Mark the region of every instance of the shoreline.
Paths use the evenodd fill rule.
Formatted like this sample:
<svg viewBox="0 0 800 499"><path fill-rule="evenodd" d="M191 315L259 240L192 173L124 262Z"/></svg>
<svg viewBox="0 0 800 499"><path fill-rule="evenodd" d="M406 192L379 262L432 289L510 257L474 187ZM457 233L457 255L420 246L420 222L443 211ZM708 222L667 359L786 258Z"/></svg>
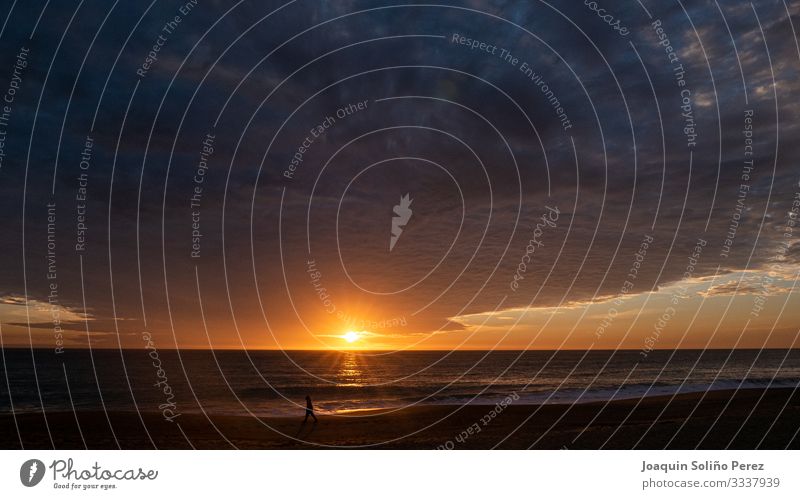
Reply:
<svg viewBox="0 0 800 499"><path fill-rule="evenodd" d="M300 449L304 448L481 449L497 448L508 449L620 449L703 448L707 449L800 448L800 391L788 388L765 389L721 390L578 404L508 405L498 412L493 405L424 405L400 409L371 409L352 414L318 415L319 423L302 424L303 414L300 410L297 417L256 417L183 413L174 424L164 420L158 412L113 411L105 414L101 411L48 412L46 422L42 413L0 414L0 449L51 449L192 449Z"/></svg>

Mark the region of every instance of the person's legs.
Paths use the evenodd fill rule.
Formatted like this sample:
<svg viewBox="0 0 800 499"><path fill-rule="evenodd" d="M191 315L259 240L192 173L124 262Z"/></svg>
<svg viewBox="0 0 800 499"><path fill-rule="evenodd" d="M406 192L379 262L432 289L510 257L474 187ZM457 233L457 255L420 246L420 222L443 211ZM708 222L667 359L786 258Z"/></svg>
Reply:
<svg viewBox="0 0 800 499"><path fill-rule="evenodd" d="M314 413L312 411L311 415L314 419L315 424L318 421Z"/></svg>

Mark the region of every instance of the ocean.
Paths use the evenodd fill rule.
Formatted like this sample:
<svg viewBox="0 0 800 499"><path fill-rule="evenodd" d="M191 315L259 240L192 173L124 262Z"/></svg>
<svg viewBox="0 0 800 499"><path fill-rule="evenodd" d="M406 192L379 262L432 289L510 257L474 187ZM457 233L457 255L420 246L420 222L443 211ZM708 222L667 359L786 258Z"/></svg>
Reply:
<svg viewBox="0 0 800 499"><path fill-rule="evenodd" d="M637 351L423 351L395 352L239 351L67 350L58 355L49 349L5 349L0 351L0 413L45 411L99 410L157 412L169 407L175 414L202 413L213 415L303 416L306 394L311 396L318 413L344 413L357 415L360 410L407 407L419 404L495 404L511 395L515 404L579 403L712 390L800 386L800 350L701 350L653 351L644 359Z"/></svg>

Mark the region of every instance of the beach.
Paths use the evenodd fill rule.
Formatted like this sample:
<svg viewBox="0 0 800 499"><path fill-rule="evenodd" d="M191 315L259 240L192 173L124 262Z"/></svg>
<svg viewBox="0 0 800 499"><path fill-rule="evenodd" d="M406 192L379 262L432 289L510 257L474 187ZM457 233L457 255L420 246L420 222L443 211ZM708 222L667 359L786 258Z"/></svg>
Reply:
<svg viewBox="0 0 800 499"><path fill-rule="evenodd" d="M105 412L93 410L48 413L46 426L42 413L5 414L0 417L0 447L7 449L85 449L299 449L322 448L435 449L664 449L755 449L800 448L800 395L793 389L766 389L728 390L567 405L424 405L394 410L362 411L331 415L319 415L319 423L303 422L303 411L296 417L217 416L209 414L182 414L172 422L165 420L160 412L141 413L122 411Z"/></svg>

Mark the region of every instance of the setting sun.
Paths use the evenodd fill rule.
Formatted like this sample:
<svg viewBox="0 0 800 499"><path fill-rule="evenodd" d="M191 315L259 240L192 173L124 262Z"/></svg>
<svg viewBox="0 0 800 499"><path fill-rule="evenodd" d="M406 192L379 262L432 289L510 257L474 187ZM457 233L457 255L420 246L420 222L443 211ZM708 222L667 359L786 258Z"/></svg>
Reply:
<svg viewBox="0 0 800 499"><path fill-rule="evenodd" d="M352 343L360 339L360 334L357 332L353 331L348 331L341 337L349 343Z"/></svg>

